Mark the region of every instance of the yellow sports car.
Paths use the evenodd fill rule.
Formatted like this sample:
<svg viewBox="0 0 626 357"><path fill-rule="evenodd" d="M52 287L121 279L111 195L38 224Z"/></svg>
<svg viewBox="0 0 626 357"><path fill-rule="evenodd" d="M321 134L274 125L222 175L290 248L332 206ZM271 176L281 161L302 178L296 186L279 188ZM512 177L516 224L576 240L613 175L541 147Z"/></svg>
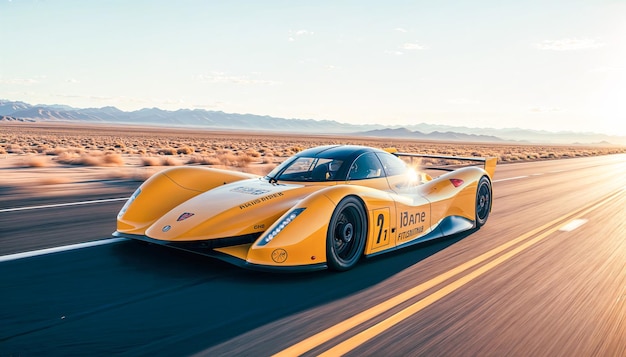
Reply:
<svg viewBox="0 0 626 357"><path fill-rule="evenodd" d="M406 246L480 227L487 221L492 205L492 181L497 158L468 158L400 153L393 149L377 149L363 146L331 145L307 149L286 160L264 177L238 172L199 167L176 167L157 173L142 184L129 199L118 214L115 236L145 241L218 258L242 267L260 270L301 271L323 269L342 271L350 269L362 258L398 249ZM480 162L480 166L466 166L452 170L436 178L415 170L399 157L433 158Z"/></svg>

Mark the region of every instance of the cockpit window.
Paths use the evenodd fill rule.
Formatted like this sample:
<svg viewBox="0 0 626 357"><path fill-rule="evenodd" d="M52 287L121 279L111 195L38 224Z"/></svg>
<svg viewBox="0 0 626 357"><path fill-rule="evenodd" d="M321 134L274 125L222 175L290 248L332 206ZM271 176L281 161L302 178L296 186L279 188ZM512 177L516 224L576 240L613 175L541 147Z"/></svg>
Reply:
<svg viewBox="0 0 626 357"><path fill-rule="evenodd" d="M384 176L383 167L380 162L377 158L374 153L366 153L357 158L351 167L348 176L348 180L358 180L372 178L376 178Z"/></svg>
<svg viewBox="0 0 626 357"><path fill-rule="evenodd" d="M267 177L273 179L286 181L309 182L335 181L345 179L345 177L339 177L339 173L343 164L343 160L338 160L325 158L305 157L297 157L294 159L283 163L270 172Z"/></svg>
<svg viewBox="0 0 626 357"><path fill-rule="evenodd" d="M408 169L406 163L399 158L391 154L383 152L384 153L376 153L376 154L383 166L387 176L391 176L402 175L406 174Z"/></svg>

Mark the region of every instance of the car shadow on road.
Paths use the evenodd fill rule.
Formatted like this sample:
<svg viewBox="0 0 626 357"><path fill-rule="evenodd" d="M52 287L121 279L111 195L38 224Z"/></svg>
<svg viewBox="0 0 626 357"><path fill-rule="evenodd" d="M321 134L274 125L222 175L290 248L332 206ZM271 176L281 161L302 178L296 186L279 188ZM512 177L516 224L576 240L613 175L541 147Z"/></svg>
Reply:
<svg viewBox="0 0 626 357"><path fill-rule="evenodd" d="M133 352L144 353L169 350L173 352L193 353L207 348L283 318L350 296L376 285L471 235L473 230L442 239L417 245L362 261L352 270L340 273L327 271L291 274L264 273L246 270L206 257L156 245L133 241L118 245L115 250L117 258L127 272L129 269L141 271L141 275L178 282L185 280L195 281L193 290L185 294L184 303L194 312L194 316L179 315L177 324L185 324L185 320L189 320L189 330L179 329L175 344L165 340L151 343L150 348L143 348ZM202 329L194 323L207 305L215 307L204 317ZM147 322L154 328L164 321ZM163 323L163 330L167 329L168 323Z"/></svg>

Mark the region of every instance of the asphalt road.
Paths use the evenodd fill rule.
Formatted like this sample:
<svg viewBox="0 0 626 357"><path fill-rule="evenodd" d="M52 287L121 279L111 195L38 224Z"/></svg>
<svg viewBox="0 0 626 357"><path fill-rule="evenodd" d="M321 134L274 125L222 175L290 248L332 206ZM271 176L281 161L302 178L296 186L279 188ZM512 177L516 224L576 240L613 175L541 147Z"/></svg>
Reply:
<svg viewBox="0 0 626 357"><path fill-rule="evenodd" d="M75 201L88 201L82 205L13 210L42 204L24 202L0 208L0 356L11 355L244 355L451 356L626 356L626 154L601 157L504 165L498 167L494 184L494 208L486 226L475 232L367 260L349 272L282 275L255 273L192 254L126 241L19 259L6 259L8 254L111 237L116 213L124 202L113 197L78 197ZM120 198L131 194L131 187L120 190Z"/></svg>

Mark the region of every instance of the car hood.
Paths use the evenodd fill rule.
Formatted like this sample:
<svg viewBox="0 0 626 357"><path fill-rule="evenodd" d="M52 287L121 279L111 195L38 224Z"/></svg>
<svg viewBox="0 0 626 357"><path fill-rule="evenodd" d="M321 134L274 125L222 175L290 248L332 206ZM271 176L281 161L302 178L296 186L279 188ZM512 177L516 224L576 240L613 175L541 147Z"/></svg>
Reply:
<svg viewBox="0 0 626 357"><path fill-rule="evenodd" d="M160 240L173 241L195 241L236 237L251 235L259 235L263 232L276 220L303 198L315 191L328 186L328 184L313 185L293 184L272 184L261 178L255 178L235 182L217 187L194 197L172 209L154 222L145 232L148 237Z"/></svg>

